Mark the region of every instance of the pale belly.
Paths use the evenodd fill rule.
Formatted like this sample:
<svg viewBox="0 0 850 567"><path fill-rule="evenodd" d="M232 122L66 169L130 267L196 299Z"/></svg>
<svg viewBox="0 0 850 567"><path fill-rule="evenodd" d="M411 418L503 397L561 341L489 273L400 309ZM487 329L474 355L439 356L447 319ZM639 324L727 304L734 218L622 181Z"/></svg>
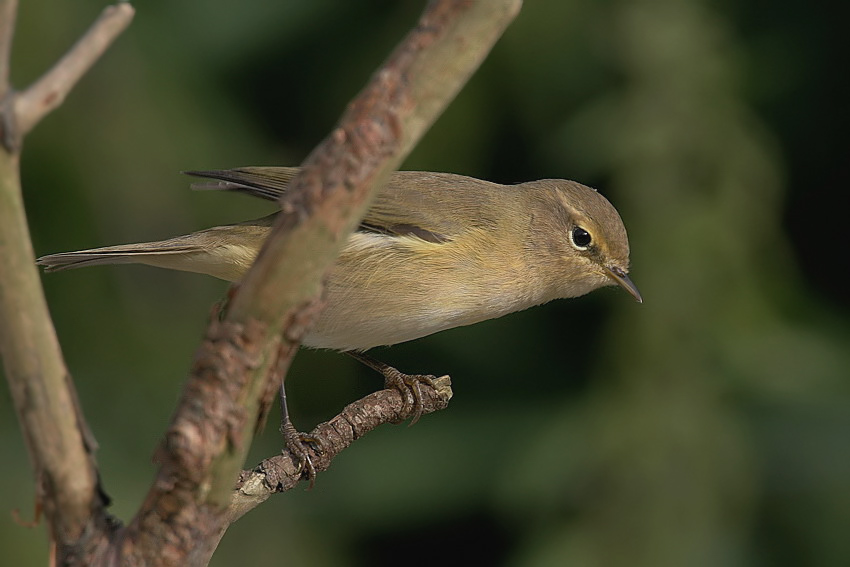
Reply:
<svg viewBox="0 0 850 567"><path fill-rule="evenodd" d="M501 315L474 309L460 310L443 310L420 304L403 307L394 301L391 306L351 311L343 308L345 315L340 315L340 310L329 305L320 317L316 325L303 341L303 345L314 348L325 348L337 350L364 350L378 346L395 344L423 337L447 329L474 323Z"/></svg>
<svg viewBox="0 0 850 567"><path fill-rule="evenodd" d="M497 317L542 302L524 292L525 285L515 279L506 278L505 264L495 267L481 260L471 262L452 252L453 243L438 245L413 241L407 246L399 245L397 240L371 236L355 238L330 273L326 290L326 306L313 330L303 341L304 346L342 350L360 350L412 340L440 331ZM359 253L358 243L369 249L367 254ZM427 254L432 251L439 252L439 257ZM375 246L391 242L392 246Z"/></svg>

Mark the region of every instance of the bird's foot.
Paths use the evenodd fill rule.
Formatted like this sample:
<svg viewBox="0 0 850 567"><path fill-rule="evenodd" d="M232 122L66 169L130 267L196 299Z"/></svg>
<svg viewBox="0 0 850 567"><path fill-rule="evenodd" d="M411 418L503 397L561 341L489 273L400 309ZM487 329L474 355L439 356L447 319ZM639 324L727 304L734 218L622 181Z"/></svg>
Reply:
<svg viewBox="0 0 850 567"><path fill-rule="evenodd" d="M298 465L297 474L306 478L309 483L308 489L312 489L314 485L317 472L311 454L323 455L325 451L324 439L297 431L290 419L284 419L281 424L280 431L284 438L287 450L289 450Z"/></svg>
<svg viewBox="0 0 850 567"><path fill-rule="evenodd" d="M413 375L405 374L392 367L387 367L386 371L382 373L385 379L385 388L396 388L400 393L404 402L403 413L406 415L412 412L411 420L409 426L415 425L422 416L424 405L421 387L423 383L435 389L435 383L436 377L432 375Z"/></svg>
<svg viewBox="0 0 850 567"><path fill-rule="evenodd" d="M435 380L438 380L434 375L406 374L387 364L377 360L364 353L355 351L346 351L345 353L383 375L386 389L394 388L400 392L404 404L402 411L402 415L408 415L412 413L410 425L417 423L424 411L424 405L421 387L423 383L436 389Z"/></svg>

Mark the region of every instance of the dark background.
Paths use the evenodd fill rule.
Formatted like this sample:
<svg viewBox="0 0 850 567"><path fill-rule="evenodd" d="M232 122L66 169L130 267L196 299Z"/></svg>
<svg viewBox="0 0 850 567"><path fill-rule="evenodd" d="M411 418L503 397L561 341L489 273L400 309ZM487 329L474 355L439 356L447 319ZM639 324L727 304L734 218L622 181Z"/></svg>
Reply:
<svg viewBox="0 0 850 567"><path fill-rule="evenodd" d="M455 397L448 411L426 417L414 427L383 427L343 454L310 492L299 490L274 498L232 527L212 564L335 566L339 565L820 566L850 565L850 383L845 194L849 180L845 14L805 1L530 0L478 73L405 163L405 168L457 172L506 183L546 177L569 177L597 187L621 210L632 244L632 275L646 299L642 306L613 288L373 353L407 371L453 375ZM423 5L414 2L194 1L140 3L135 22L60 108L25 141L23 181L36 254L161 238L268 213L270 205L235 196L191 193L179 170L297 164L332 127L347 103L418 17ZM47 276L43 280L65 354L101 449L98 455L116 515L129 520L155 474L151 456L168 420L212 304L224 295L227 284L203 276L132 266L89 269ZM71 44L103 6L102 2L30 0L21 4L11 77L18 87L28 84ZM300 352L289 378L295 421L305 430L381 384L379 378L338 353ZM35 487L6 389L0 392L0 503L31 518ZM17 565L42 565L46 558L44 530L19 527L0 515L0 550ZM248 465L280 450L274 426L256 441Z"/></svg>

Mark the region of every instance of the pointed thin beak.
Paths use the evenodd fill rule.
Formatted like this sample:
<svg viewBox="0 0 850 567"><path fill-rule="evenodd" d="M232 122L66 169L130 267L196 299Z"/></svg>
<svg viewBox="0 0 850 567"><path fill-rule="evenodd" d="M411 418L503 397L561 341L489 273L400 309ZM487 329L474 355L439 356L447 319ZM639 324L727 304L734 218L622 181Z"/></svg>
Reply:
<svg viewBox="0 0 850 567"><path fill-rule="evenodd" d="M634 297L637 302L642 303L642 298L638 289L628 276L626 272L622 268L614 266L609 267L605 267L605 269L610 278Z"/></svg>

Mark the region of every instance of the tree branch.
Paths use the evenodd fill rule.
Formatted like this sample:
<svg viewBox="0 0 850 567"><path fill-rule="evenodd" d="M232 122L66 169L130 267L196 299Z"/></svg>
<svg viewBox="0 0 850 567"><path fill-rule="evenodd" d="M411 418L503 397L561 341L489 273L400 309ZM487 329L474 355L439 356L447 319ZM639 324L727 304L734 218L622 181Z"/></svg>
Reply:
<svg viewBox="0 0 850 567"><path fill-rule="evenodd" d="M347 406L334 418L317 426L308 436L322 440L324 452L320 453L313 452L311 457L318 473L327 470L335 457L355 441L379 426L388 423L398 423L411 419L414 407L406 407L398 389L385 389L369 395ZM232 495L226 516L227 520L215 536L213 542L216 546L230 525L251 510L264 502L273 494L287 491L296 486L303 476L296 458L287 450L280 455L266 459L253 469L242 471ZM451 381L447 375L435 379L435 389L423 384L423 414L432 413L446 408L452 396Z"/></svg>
<svg viewBox="0 0 850 567"><path fill-rule="evenodd" d="M2 101L6 95L9 87L9 82L11 50L17 11L17 0L0 0L0 101Z"/></svg>
<svg viewBox="0 0 850 567"><path fill-rule="evenodd" d="M11 136L7 134L4 138L15 147L19 146L22 139L42 118L62 103L67 95L79 80L132 21L135 9L127 2L121 2L117 4L105 7L98 18L83 35L55 65L24 91L17 93L14 98L13 115L16 122Z"/></svg>
<svg viewBox="0 0 850 567"><path fill-rule="evenodd" d="M270 402L265 398L285 372L302 339L320 311L320 280L369 205L371 194L397 166L475 70L521 6L520 0L473 2L462 0L438 0L430 2L419 22L351 104L335 130L309 156L284 197L275 227L232 301L225 322L212 322L160 451L161 469L142 507L127 530L122 559L130 564L204 564L215 548L217 537L227 526L232 487L243 464L261 407Z"/></svg>
<svg viewBox="0 0 850 567"><path fill-rule="evenodd" d="M247 452L260 411L283 376L302 339L321 309L320 279L367 208L372 193L397 166L473 72L520 8L521 0L432 0L419 22L353 102L331 135L308 158L281 205L282 211L270 237L234 299L225 321L211 322L158 456L162 468L138 514L126 529L118 529L105 512L92 453L94 445L78 407L38 280L20 192L19 155L21 138L62 101L75 83L130 21L134 10L125 3L110 7L58 63L31 87L18 94L8 86L8 58L16 1L0 0L0 99L0 254L5 264L0 273L0 345L13 398L32 459L52 535L59 544L57 556L62 564L186 565L205 564L230 522L252 507L231 492ZM400 395L385 390L352 405L320 430L330 440L328 453L315 457L321 471L336 453L373 426L399 418ZM267 460L263 482L275 490L295 482L291 469L286 460ZM434 410L449 397L442 388L439 395L423 387L426 399L436 394ZM247 475L239 491L257 483L257 475Z"/></svg>
<svg viewBox="0 0 850 567"><path fill-rule="evenodd" d="M323 440L323 452L311 455L317 472L327 470L335 457L355 441L379 426L388 423L399 423L411 418L414 412L414 407L406 407L398 389L384 389L369 395L347 406L334 418L317 426L308 436ZM279 455L265 460L252 470L242 471L231 498L228 514L229 523L233 522L275 493L284 492L294 487L303 477L297 462L288 450ZM435 389L423 384L423 415L447 408L452 395L451 381L448 375L435 379Z"/></svg>
<svg viewBox="0 0 850 567"><path fill-rule="evenodd" d="M121 30L98 22L55 67L24 93L15 93L8 83L10 51L17 3L13 0L0 0L0 137L3 143L0 147L0 254L3 264L0 277L0 349L13 401L35 473L39 503L45 512L52 540L56 542L58 555L63 559L78 556L82 534L103 534L112 530L113 523L104 510L107 499L100 489L94 456L95 444L81 413L48 310L36 267L20 187L20 142L24 134L45 114L56 107L73 84ZM132 15L132 8L123 5L104 12L123 14L124 28Z"/></svg>

